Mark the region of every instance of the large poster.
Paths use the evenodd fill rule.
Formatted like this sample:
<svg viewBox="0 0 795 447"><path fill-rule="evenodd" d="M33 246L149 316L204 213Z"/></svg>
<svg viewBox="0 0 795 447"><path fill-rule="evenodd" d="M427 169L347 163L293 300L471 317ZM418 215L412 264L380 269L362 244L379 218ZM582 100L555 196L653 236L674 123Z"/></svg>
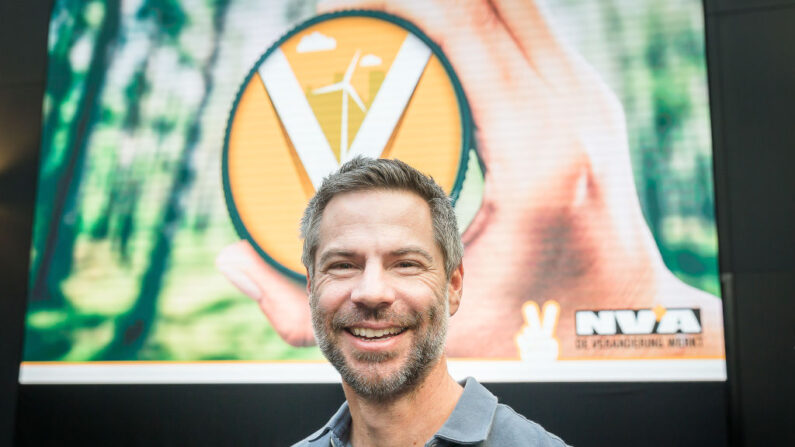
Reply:
<svg viewBox="0 0 795 447"><path fill-rule="evenodd" d="M318 4L308 1L56 1L51 19L48 68L24 352L22 383L326 382L340 379L314 344L301 259L297 220L323 177L354 156L398 158L433 176L452 197L465 244L463 301L450 323L447 348L452 375L489 381L672 380L725 380L724 341L718 270L702 4L694 1L401 2Z"/></svg>

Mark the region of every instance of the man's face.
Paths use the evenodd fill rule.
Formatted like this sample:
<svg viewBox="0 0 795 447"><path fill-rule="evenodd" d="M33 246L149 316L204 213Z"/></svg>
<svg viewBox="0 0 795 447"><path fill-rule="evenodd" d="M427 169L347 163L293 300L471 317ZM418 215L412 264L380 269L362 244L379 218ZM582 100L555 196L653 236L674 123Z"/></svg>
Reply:
<svg viewBox="0 0 795 447"><path fill-rule="evenodd" d="M442 354L449 314L457 309L462 280L462 269L457 269L448 281L445 274L442 252L434 241L430 209L423 199L410 192L377 190L341 194L330 201L324 211L319 230L320 235L314 268L314 277L309 284L314 329L321 350L342 375L344 381L358 394L373 399L384 400L408 391L420 382Z"/></svg>

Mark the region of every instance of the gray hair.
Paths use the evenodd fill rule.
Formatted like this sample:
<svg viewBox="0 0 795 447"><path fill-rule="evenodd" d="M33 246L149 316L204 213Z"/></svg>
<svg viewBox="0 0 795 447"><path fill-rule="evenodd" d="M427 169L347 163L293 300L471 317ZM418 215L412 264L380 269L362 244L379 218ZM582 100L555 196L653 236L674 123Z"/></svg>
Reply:
<svg viewBox="0 0 795 447"><path fill-rule="evenodd" d="M302 261L311 280L314 273L314 261L319 242L319 228L324 209L335 196L343 193L372 190L401 190L415 193L426 201L430 208L435 241L443 253L445 270L448 280L459 265L463 255L463 246L458 230L455 213L450 199L441 187L429 176L423 174L400 160L388 159L375 159L358 156L343 164L338 171L326 177L308 205L301 220L300 235L304 239Z"/></svg>

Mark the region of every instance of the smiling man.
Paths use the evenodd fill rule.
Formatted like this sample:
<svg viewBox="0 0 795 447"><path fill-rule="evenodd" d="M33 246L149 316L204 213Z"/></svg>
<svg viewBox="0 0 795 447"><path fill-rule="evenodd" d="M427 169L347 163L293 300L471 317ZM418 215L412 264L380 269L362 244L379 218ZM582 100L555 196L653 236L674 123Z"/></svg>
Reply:
<svg viewBox="0 0 795 447"><path fill-rule="evenodd" d="M565 443L504 405L471 377L462 388L448 373L444 350L448 319L458 311L463 288L462 246L452 205L445 193L433 180L398 160L357 158L343 165L338 172L326 178L306 209L300 228L304 243L303 262L307 270L307 285L314 331L321 350L341 374L346 401L326 425L296 446L378 446L451 445L561 446Z"/></svg>

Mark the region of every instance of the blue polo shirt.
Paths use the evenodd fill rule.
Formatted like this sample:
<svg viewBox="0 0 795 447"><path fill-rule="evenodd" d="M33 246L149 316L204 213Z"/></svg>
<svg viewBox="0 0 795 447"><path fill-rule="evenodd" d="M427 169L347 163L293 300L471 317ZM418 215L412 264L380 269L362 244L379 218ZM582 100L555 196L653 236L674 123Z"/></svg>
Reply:
<svg viewBox="0 0 795 447"><path fill-rule="evenodd" d="M472 446L512 446L565 447L566 445L560 438L547 432L539 425L525 418L506 405L500 404L495 396L473 378L466 378L464 390L451 415L440 429L424 446L428 447L457 446L461 445ZM350 445L348 442L351 417L346 401L324 427L298 443L293 447L345 447Z"/></svg>

